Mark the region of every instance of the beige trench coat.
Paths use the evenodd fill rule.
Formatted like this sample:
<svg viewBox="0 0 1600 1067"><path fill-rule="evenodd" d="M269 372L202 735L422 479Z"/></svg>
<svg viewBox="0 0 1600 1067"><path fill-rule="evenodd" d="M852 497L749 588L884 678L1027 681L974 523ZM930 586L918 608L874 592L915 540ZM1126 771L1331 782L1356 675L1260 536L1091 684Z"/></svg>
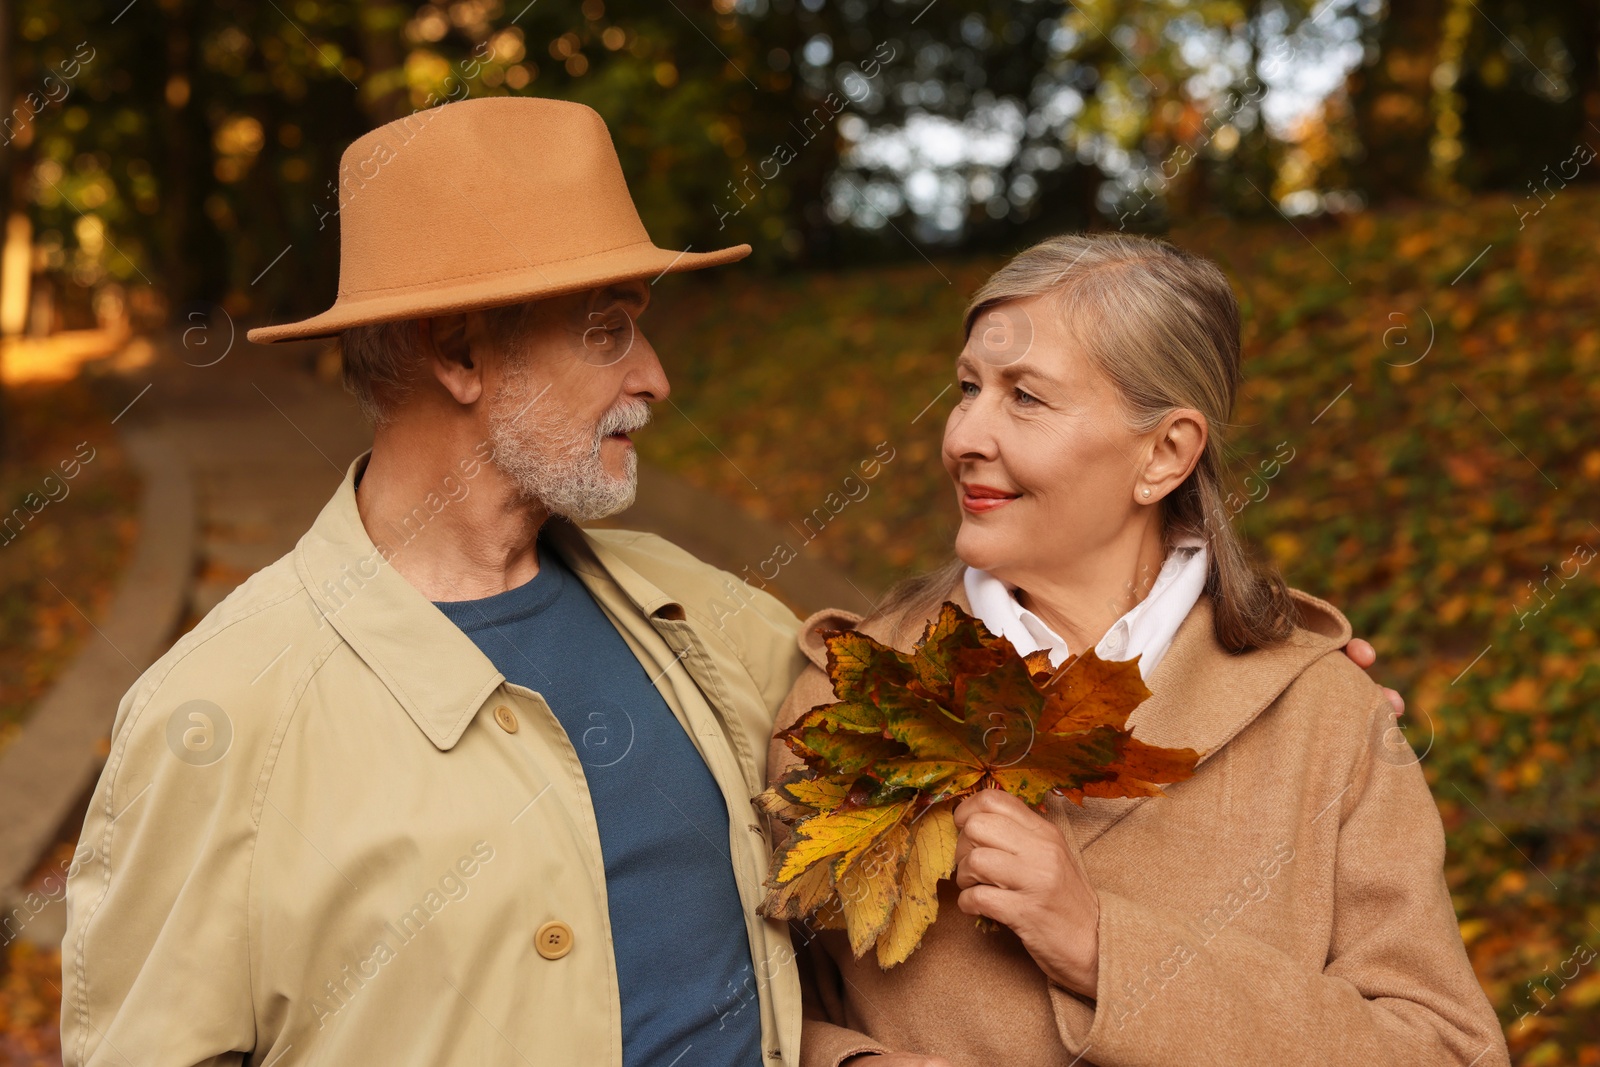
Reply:
<svg viewBox="0 0 1600 1067"><path fill-rule="evenodd" d="M882 973L871 955L855 961L841 932L795 929L795 941L810 969L801 1058L806 1067L834 1065L853 1053L890 1050L942 1055L959 1066L1280 1067L1284 1064L1380 1067L1506 1067L1510 1060L1498 1020L1467 959L1444 876L1443 826L1416 757L1392 729L1392 713L1380 689L1340 651L1352 633L1345 617L1327 602L1294 590L1303 625L1282 647L1232 656L1214 638L1210 597L1200 597L1149 682L1152 695L1129 717L1136 736L1155 745L1193 748L1202 754L1196 774L1158 798L1049 800L1047 815L1080 852L1101 904L1096 997L1083 998L1050 982L1010 931L984 934L956 907L953 882L941 883L938 920L908 962ZM855 625L856 615L824 612L807 619L800 641L811 661L779 715L780 728L832 696L819 629ZM902 618L870 623L866 632L905 650L920 636L925 620ZM798 762L775 740L769 763L774 781ZM959 581L947 597L971 610Z"/></svg>
<svg viewBox="0 0 1600 1067"><path fill-rule="evenodd" d="M252 577L141 677L119 705L108 761L91 802L68 895L69 925L63 948L63 1051L66 1064L302 1064L621 1065L620 1012L599 837L578 753L539 693L507 683L475 644L384 562L358 517L353 483L363 456L293 552ZM738 878L754 970L725 1010L760 1013L766 1063L796 1063L800 1021L798 984L785 926L756 916L769 851L748 800L763 784L772 717L804 661L794 642L798 620L775 600L654 536L618 531L587 532L559 523L553 542L643 662L719 784L730 814L726 848ZM657 803L641 780L640 803Z"/></svg>

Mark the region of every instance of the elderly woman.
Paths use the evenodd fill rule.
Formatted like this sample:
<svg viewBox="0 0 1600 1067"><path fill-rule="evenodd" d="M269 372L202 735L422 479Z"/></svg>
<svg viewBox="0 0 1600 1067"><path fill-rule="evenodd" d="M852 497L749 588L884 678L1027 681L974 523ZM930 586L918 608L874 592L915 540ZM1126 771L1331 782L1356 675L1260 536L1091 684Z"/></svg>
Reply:
<svg viewBox="0 0 1600 1067"><path fill-rule="evenodd" d="M808 999L802 1064L1094 1065L1128 1067L1273 1064L1508 1065L1510 1057L1494 1011L1469 966L1444 878L1442 822L1411 748L1386 742L1393 714L1381 690L1341 652L1352 631L1339 610L1252 563L1225 502L1223 440L1239 380L1239 306L1216 266L1156 240L1096 235L1053 238L1018 255L977 292L966 313L967 343L955 366L961 395L945 426L942 457L962 512L954 563L897 591L870 619L829 611L809 618L800 642L813 662L792 690L777 727L833 698L820 631L852 626L906 651L949 599L1027 654L1044 648L1057 665L1076 649L1137 663L1152 694L1128 719L1141 741L1199 752L1195 774L1156 798L1048 800L1043 814L994 789L961 802L954 881L941 883L938 919L906 963L882 972L872 955L855 959L842 932L796 928ZM775 740L770 764L774 781L795 766L795 757ZM994 933L976 928L976 915L1002 924Z"/></svg>

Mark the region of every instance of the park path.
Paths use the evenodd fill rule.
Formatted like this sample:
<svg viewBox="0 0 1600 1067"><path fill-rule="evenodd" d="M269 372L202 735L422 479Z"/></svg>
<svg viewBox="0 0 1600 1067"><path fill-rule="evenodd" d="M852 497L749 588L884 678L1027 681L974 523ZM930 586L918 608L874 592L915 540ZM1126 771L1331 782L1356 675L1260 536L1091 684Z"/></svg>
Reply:
<svg viewBox="0 0 1600 1067"><path fill-rule="evenodd" d="M310 525L341 480L347 464L370 444L370 432L350 397L315 374L316 348L307 345L285 350L247 345L240 337L226 357L209 366L189 364L205 361L180 344L166 349L153 367L149 389L129 412L173 444L191 467L199 525L197 557L184 629L198 621L249 575L284 555Z"/></svg>

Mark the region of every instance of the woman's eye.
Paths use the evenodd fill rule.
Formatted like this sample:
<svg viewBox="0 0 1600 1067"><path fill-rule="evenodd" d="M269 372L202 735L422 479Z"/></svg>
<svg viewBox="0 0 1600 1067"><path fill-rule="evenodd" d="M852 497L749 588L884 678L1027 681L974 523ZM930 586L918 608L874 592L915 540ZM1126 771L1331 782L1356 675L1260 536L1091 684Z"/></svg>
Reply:
<svg viewBox="0 0 1600 1067"><path fill-rule="evenodd" d="M1018 403L1024 406L1030 406L1038 400L1026 391L1019 388L1015 392Z"/></svg>
<svg viewBox="0 0 1600 1067"><path fill-rule="evenodd" d="M976 396L979 389L978 383L967 381L961 381L959 385L961 392L964 397L969 398Z"/></svg>

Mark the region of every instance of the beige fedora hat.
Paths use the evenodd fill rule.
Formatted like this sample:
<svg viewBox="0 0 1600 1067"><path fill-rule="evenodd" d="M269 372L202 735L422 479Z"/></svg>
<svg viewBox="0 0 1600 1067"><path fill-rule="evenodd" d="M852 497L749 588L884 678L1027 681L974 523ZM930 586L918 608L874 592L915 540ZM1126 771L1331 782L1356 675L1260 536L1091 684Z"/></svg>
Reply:
<svg viewBox="0 0 1600 1067"><path fill-rule="evenodd" d="M333 335L352 326L497 306L587 289L612 282L704 268L736 261L751 253L749 244L706 252L664 250L653 245L629 194L610 135L600 114L585 105L543 98L497 97L448 103L389 123L356 140L342 155L339 188L340 271L338 297L330 309L305 320L249 330L250 341L268 343Z"/></svg>

